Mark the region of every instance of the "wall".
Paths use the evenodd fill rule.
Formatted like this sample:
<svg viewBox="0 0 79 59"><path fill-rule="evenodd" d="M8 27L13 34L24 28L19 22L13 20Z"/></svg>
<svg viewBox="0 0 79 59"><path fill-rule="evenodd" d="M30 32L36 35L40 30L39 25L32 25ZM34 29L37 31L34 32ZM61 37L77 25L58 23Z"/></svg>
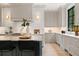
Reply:
<svg viewBox="0 0 79 59"><path fill-rule="evenodd" d="M71 31L68 31L68 9L69 9L75 5L74 3L69 3L65 6L66 8L66 31L69 32Z"/></svg>
<svg viewBox="0 0 79 59"><path fill-rule="evenodd" d="M60 33L61 27L45 27L44 30L45 33Z"/></svg>
<svg viewBox="0 0 79 59"><path fill-rule="evenodd" d="M11 9L9 8L2 8L2 26L6 26L5 27L13 25L11 23ZM7 17L8 16L10 17Z"/></svg>
<svg viewBox="0 0 79 59"><path fill-rule="evenodd" d="M68 9L69 9L76 4L72 3L67 3L67 4L61 7L60 7L58 11L59 15L58 19L59 27L61 27L61 30L66 30L64 31L68 32Z"/></svg>
<svg viewBox="0 0 79 59"><path fill-rule="evenodd" d="M66 28L65 29L66 25L66 9L65 5L63 6L61 6L58 10L58 23L59 27L61 27L60 31L61 30L65 30Z"/></svg>
<svg viewBox="0 0 79 59"><path fill-rule="evenodd" d="M39 7L32 7L32 5L14 5L8 8L2 8L2 19L3 23L2 21L4 27L5 25L6 27L11 26L13 27L13 32L15 33L19 33L22 27L21 25L22 23L22 19L24 18L29 19L29 17L32 21L30 25L30 31L33 35L34 31L34 29L40 29L40 34L43 34L44 32L44 9L41 7L37 8ZM7 15L10 16L10 19L8 19L12 21L10 23L6 18ZM39 16L39 19L36 18L36 16ZM18 22L15 22L15 20L18 20ZM24 31L25 31L25 30L24 29Z"/></svg>
<svg viewBox="0 0 79 59"><path fill-rule="evenodd" d="M61 6L63 7L60 7L58 13L59 11L59 18L58 16L59 22L58 20L59 26L60 27L65 27L66 25L66 11L65 6Z"/></svg>
<svg viewBox="0 0 79 59"><path fill-rule="evenodd" d="M32 31L31 29L32 33L34 33L34 29L40 29L40 34L43 34L44 32L44 8L42 7L33 7L32 10L32 17L33 21L32 26ZM36 17L39 16L39 18Z"/></svg>

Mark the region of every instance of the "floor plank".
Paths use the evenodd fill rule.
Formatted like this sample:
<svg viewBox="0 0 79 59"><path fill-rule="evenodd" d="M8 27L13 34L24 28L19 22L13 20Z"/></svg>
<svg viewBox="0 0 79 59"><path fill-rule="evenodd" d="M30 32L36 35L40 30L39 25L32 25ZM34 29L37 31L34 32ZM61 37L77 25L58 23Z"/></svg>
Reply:
<svg viewBox="0 0 79 59"><path fill-rule="evenodd" d="M69 55L56 44L54 43L46 43L44 47L43 48L43 53L42 51L43 56L67 56Z"/></svg>

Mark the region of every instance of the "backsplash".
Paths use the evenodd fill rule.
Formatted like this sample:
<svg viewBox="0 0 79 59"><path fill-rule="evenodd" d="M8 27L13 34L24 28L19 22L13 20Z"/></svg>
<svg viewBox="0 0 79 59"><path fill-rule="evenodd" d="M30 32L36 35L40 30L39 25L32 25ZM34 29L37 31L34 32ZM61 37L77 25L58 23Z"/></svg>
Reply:
<svg viewBox="0 0 79 59"><path fill-rule="evenodd" d="M56 33L60 32L60 29L62 28L58 27L45 27L44 29L45 33L49 33L49 32L53 33L54 32L58 32Z"/></svg>
<svg viewBox="0 0 79 59"><path fill-rule="evenodd" d="M5 34L5 32L9 29L6 27L0 27L0 34Z"/></svg>

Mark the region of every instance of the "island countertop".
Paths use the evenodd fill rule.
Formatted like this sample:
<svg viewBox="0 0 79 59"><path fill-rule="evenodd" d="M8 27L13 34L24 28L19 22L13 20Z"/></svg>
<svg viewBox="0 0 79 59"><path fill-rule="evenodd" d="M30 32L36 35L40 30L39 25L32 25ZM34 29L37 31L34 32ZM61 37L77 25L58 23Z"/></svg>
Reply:
<svg viewBox="0 0 79 59"><path fill-rule="evenodd" d="M12 41L29 41L27 40L34 41L42 41L43 37L43 35L41 34L32 34L31 39L22 39L18 38L21 36L19 35L0 35L0 41L9 41L7 40Z"/></svg>

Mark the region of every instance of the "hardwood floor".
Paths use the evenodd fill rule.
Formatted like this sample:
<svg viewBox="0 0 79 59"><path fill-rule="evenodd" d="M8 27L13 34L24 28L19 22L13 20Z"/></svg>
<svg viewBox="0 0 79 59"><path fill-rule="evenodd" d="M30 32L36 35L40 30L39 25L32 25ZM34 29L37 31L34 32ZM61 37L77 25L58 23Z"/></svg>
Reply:
<svg viewBox="0 0 79 59"><path fill-rule="evenodd" d="M60 48L57 44L53 43L46 43L44 47L43 48L43 53L42 51L43 56L69 56L65 51Z"/></svg>

